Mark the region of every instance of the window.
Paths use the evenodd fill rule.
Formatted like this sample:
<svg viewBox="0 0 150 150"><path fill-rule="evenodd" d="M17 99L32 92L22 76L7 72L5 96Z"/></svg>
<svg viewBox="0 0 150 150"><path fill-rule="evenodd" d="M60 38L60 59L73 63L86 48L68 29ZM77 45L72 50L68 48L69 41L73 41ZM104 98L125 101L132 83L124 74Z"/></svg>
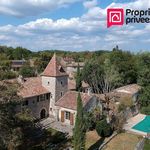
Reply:
<svg viewBox="0 0 150 150"><path fill-rule="evenodd" d="M28 105L28 100L23 101L23 104L21 105L26 106Z"/></svg>
<svg viewBox="0 0 150 150"><path fill-rule="evenodd" d="M48 86L50 84L49 80L48 82Z"/></svg>
<svg viewBox="0 0 150 150"><path fill-rule="evenodd" d="M70 120L70 112L66 111L65 114L65 119Z"/></svg>
<svg viewBox="0 0 150 150"><path fill-rule="evenodd" d="M61 98L63 96L63 92L61 92Z"/></svg>
<svg viewBox="0 0 150 150"><path fill-rule="evenodd" d="M37 102L41 101L40 100L38 95L37 98Z"/></svg>
<svg viewBox="0 0 150 150"><path fill-rule="evenodd" d="M61 84L63 87L63 82L61 80Z"/></svg>
<svg viewBox="0 0 150 150"><path fill-rule="evenodd" d="M40 95L40 101L44 101L45 99L45 95Z"/></svg>
<svg viewBox="0 0 150 150"><path fill-rule="evenodd" d="M48 94L50 93L46 94L46 99L49 100L50 98L50 94Z"/></svg>

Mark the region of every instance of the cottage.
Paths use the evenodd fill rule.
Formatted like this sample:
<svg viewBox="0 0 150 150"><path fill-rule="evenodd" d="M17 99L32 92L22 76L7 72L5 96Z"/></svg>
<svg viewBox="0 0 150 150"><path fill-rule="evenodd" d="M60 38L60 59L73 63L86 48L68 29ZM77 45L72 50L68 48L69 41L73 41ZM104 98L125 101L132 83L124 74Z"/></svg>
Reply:
<svg viewBox="0 0 150 150"><path fill-rule="evenodd" d="M61 99L56 102L56 106L58 110L58 117L57 119L63 123L71 125L74 125L76 113L77 113L77 102L78 92L74 91L68 91ZM91 95L87 93L80 93L81 95L81 97L83 105L84 111L87 112L91 111L93 109L98 106L102 109L100 104L96 96Z"/></svg>

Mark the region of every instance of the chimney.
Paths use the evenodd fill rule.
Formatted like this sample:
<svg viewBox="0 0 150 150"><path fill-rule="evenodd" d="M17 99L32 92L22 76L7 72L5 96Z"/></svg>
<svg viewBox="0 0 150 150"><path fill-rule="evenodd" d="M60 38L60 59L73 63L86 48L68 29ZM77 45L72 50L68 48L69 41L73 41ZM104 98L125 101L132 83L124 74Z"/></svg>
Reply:
<svg viewBox="0 0 150 150"><path fill-rule="evenodd" d="M89 86L88 91L88 92L89 97L92 93L92 90Z"/></svg>
<svg viewBox="0 0 150 150"><path fill-rule="evenodd" d="M19 75L18 80L17 78L18 82L18 83L22 84L26 81L25 80L22 75Z"/></svg>

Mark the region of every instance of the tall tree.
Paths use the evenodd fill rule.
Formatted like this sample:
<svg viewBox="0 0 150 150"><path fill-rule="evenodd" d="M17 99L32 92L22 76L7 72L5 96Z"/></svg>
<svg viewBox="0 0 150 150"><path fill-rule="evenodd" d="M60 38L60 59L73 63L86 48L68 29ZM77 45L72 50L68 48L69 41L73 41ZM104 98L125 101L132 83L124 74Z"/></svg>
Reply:
<svg viewBox="0 0 150 150"><path fill-rule="evenodd" d="M122 79L117 69L111 63L109 59L105 59L105 61L101 63L97 62L99 61L92 60L86 63L86 64L82 72L82 74L84 81L88 83L93 89L95 93L101 94L102 93L104 94L109 92L115 88L121 85L122 85Z"/></svg>
<svg viewBox="0 0 150 150"><path fill-rule="evenodd" d="M85 127L84 123L83 108L82 101L80 93L78 93L77 104L77 112L75 126L73 133L73 140L74 150L84 150L85 148Z"/></svg>
<svg viewBox="0 0 150 150"><path fill-rule="evenodd" d="M80 67L78 63L76 78L76 91L81 91L82 85L82 81L81 76Z"/></svg>

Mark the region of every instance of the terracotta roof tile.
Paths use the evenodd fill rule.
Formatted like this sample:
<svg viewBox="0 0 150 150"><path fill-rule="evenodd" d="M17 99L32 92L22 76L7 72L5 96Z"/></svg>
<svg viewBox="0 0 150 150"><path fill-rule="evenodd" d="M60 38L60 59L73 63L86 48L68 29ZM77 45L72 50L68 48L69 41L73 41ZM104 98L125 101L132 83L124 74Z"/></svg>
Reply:
<svg viewBox="0 0 150 150"><path fill-rule="evenodd" d="M76 81L74 79L70 80L72 79L68 79L68 89L71 90L75 90L76 88ZM83 81L82 84L83 89L84 88L88 88L90 86L88 84Z"/></svg>
<svg viewBox="0 0 150 150"><path fill-rule="evenodd" d="M22 84L21 88L19 90L18 95L22 96L24 98L31 97L43 94L49 93L49 91L45 88L42 86L42 82L41 77L33 77L31 78L26 78L25 80Z"/></svg>
<svg viewBox="0 0 150 150"><path fill-rule="evenodd" d="M74 91L67 91L69 92L65 93L65 95L56 102L56 106L62 107L64 108L76 110L77 108L77 102L78 92ZM83 102L83 106L85 106L93 96L91 96L86 93L79 93L81 94L82 102Z"/></svg>
<svg viewBox="0 0 150 150"><path fill-rule="evenodd" d="M58 59L57 58L55 53L52 58L46 68L42 74L44 76L50 76L54 77L61 76L67 76L67 74L64 70L60 64Z"/></svg>
<svg viewBox="0 0 150 150"><path fill-rule="evenodd" d="M128 85L115 89L114 92L122 93L131 94L131 95L136 93L142 88L138 85L136 84L131 84L129 85Z"/></svg>

